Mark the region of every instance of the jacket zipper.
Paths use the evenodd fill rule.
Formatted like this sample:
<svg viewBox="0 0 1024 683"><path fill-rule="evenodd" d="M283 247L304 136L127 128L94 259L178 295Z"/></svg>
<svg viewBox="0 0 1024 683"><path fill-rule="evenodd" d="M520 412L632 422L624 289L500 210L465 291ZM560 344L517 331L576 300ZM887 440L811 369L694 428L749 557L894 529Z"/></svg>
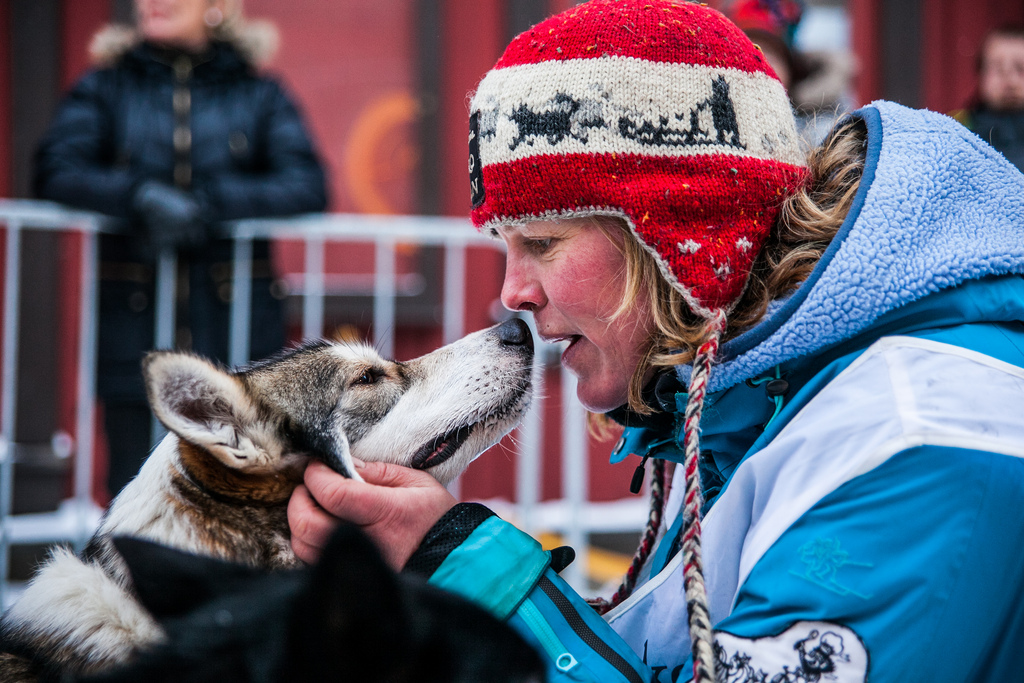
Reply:
<svg viewBox="0 0 1024 683"><path fill-rule="evenodd" d="M619 672L631 683L643 683L642 677L621 655L599 637L586 623L582 617L573 607L567 597L560 592L549 578L542 577L538 585L552 602L572 629L581 640Z"/></svg>
<svg viewBox="0 0 1024 683"><path fill-rule="evenodd" d="M520 607L518 611L520 616L538 639L542 647L560 671L566 672L575 667L578 662L567 650L558 638L551 626L546 622L538 609L528 598Z"/></svg>

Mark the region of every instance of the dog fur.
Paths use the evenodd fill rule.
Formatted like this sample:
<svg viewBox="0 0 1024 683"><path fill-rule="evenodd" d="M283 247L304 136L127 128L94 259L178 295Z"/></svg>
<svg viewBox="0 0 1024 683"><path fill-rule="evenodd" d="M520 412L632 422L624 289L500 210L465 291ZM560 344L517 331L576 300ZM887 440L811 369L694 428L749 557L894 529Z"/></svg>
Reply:
<svg viewBox="0 0 1024 683"><path fill-rule="evenodd" d="M533 344L526 324L514 319L482 331L409 362L386 361L369 346L313 341L233 373L198 357L180 352L153 352L142 364L150 405L169 432L145 462L136 478L115 498L81 557L64 548L55 551L0 623L8 654L0 656L0 683L33 681L42 666L85 675L120 665L166 638L158 622L136 599L127 569L110 538L131 535L192 553L259 568L284 569L300 565L291 548L285 507L310 458L318 458L342 474L359 479L351 458L396 463L426 470L445 485L518 423L530 402L533 383Z"/></svg>

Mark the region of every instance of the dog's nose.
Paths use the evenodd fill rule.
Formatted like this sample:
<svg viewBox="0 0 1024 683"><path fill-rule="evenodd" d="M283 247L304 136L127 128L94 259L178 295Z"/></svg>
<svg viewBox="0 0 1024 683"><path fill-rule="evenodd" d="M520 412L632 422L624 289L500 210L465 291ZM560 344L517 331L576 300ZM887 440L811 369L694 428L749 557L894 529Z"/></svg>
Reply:
<svg viewBox="0 0 1024 683"><path fill-rule="evenodd" d="M525 346L532 351L533 348L533 340L532 335L528 326L524 321L518 318L510 318L499 325L497 329L498 337L502 344L513 346Z"/></svg>

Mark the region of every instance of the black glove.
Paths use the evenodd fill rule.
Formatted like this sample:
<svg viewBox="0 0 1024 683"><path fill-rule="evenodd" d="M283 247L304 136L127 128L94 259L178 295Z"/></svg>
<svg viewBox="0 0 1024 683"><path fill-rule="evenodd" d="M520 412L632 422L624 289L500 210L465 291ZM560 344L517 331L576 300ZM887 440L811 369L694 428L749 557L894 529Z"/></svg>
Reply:
<svg viewBox="0 0 1024 683"><path fill-rule="evenodd" d="M177 249L186 249L202 246L207 241L208 223L208 212L194 194L159 181L151 180L143 183L136 191L133 197L132 208L145 228L151 246L158 251L166 248Z"/></svg>

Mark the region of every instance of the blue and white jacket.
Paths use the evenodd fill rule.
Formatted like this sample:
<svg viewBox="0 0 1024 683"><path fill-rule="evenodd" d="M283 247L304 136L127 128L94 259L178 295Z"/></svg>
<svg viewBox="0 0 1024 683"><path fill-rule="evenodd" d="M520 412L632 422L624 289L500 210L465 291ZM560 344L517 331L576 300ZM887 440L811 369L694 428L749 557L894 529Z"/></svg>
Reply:
<svg viewBox="0 0 1024 683"><path fill-rule="evenodd" d="M857 112L868 128L867 164L849 217L809 279L755 328L723 345L720 364L713 369L701 427L707 504L703 524L703 557L721 679L731 682L1019 680L1024 674L1024 395L1024 177L997 152L950 118L879 101ZM692 675L680 556L675 552L682 485L670 493L662 537L632 596L602 619L556 575L549 556L534 541L480 506L459 505L432 530L409 566L429 575L431 582L471 597L511 623L550 657L551 680L685 682ZM623 452L680 460L672 435L642 427L627 429ZM767 380L785 379L785 393L768 396ZM680 414L687 396L674 395Z"/></svg>

